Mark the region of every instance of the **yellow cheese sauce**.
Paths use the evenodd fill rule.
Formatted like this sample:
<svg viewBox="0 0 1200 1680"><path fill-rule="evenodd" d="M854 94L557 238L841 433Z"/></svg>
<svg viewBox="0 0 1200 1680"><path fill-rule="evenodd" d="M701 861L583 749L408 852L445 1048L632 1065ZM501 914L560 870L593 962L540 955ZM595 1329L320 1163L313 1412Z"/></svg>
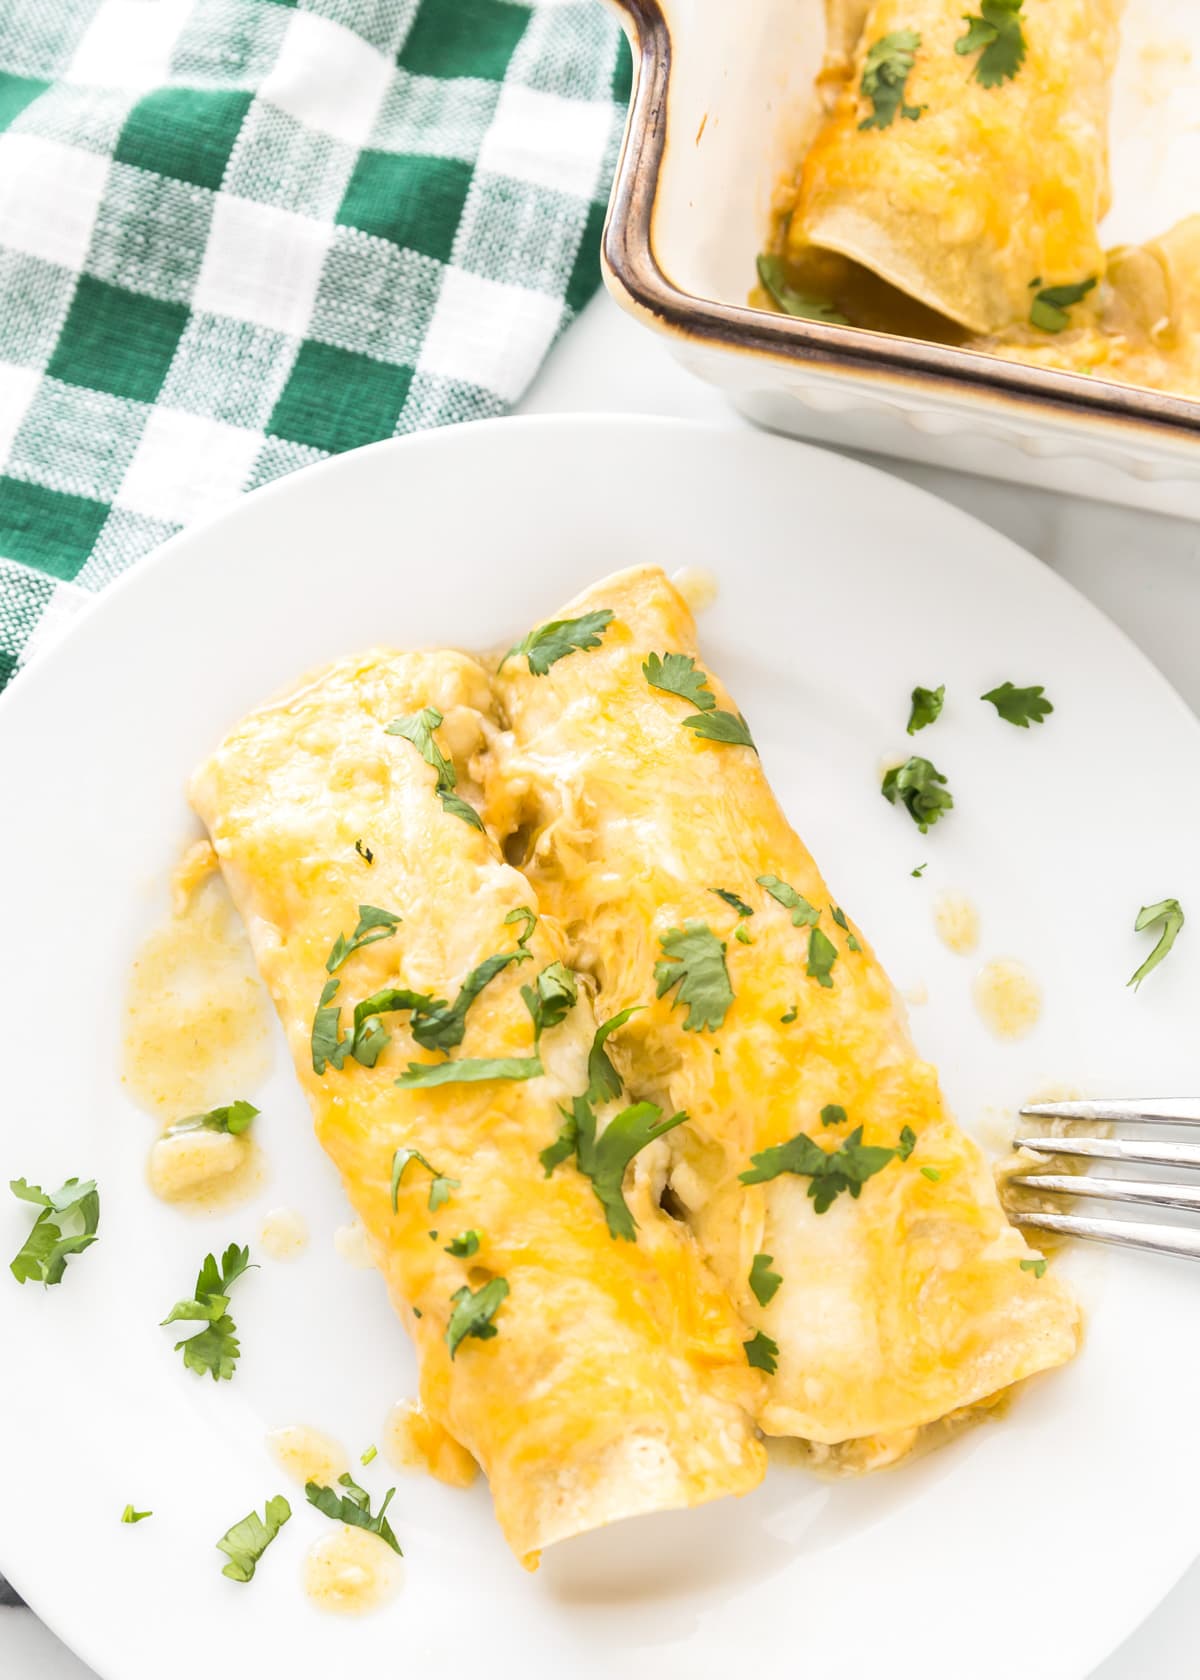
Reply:
<svg viewBox="0 0 1200 1680"><path fill-rule="evenodd" d="M349 1468L348 1455L340 1443L328 1435L305 1425L290 1425L270 1431L266 1437L267 1447L282 1470L302 1486L310 1480L329 1487Z"/></svg>
<svg viewBox="0 0 1200 1680"><path fill-rule="evenodd" d="M155 1196L187 1212L218 1213L239 1206L254 1197L264 1185L266 1174L262 1153L248 1133L237 1136L204 1129L161 1137L150 1149L146 1180Z"/></svg>
<svg viewBox="0 0 1200 1680"><path fill-rule="evenodd" d="M693 614L698 615L713 605L718 597L720 585L716 575L708 568L684 565L671 574L671 581L683 597Z"/></svg>
<svg viewBox="0 0 1200 1680"><path fill-rule="evenodd" d="M968 955L977 948L980 932L980 917L977 909L967 895L959 891L947 889L939 893L934 905L934 919L935 929L943 944L955 954Z"/></svg>
<svg viewBox="0 0 1200 1680"><path fill-rule="evenodd" d="M311 1546L305 1558L303 1573L304 1589L311 1603L322 1611L343 1614L361 1614L379 1608L397 1595L404 1579L402 1561L383 1540L366 1530L338 1524Z"/></svg>
<svg viewBox="0 0 1200 1680"><path fill-rule="evenodd" d="M288 1208L278 1208L268 1211L263 1220L259 1232L259 1250L275 1261L286 1261L296 1258L308 1244L309 1237L307 1223L297 1210Z"/></svg>
<svg viewBox="0 0 1200 1680"><path fill-rule="evenodd" d="M404 1400L393 1407L384 1423L383 1450L390 1463L399 1469L424 1471L445 1484L458 1487L468 1487L476 1476L478 1468L474 1459L443 1427L425 1413L417 1401Z"/></svg>
<svg viewBox="0 0 1200 1680"><path fill-rule="evenodd" d="M974 1000L980 1016L995 1035L1004 1039L1018 1039L1028 1034L1036 1024L1041 1014L1042 998L1040 987L1028 969L1017 960L1007 959L993 959L984 966L976 977L973 990Z"/></svg>
<svg viewBox="0 0 1200 1680"><path fill-rule="evenodd" d="M350 1223L336 1229L333 1240L336 1253L348 1264L356 1269L372 1269L375 1263L365 1226L356 1219Z"/></svg>

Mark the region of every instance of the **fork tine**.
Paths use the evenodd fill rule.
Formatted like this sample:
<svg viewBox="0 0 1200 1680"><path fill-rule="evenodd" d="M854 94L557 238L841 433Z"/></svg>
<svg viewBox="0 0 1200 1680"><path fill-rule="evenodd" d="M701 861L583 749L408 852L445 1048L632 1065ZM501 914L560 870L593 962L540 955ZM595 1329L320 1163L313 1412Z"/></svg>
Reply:
<svg viewBox="0 0 1200 1680"><path fill-rule="evenodd" d="M1200 1211L1200 1186L1109 1178L1094 1178L1082 1175L1032 1174L1012 1176L1008 1181L1011 1185L1051 1195L1081 1196L1099 1200L1125 1202L1195 1211Z"/></svg>
<svg viewBox="0 0 1200 1680"><path fill-rule="evenodd" d="M1050 1137L1044 1136L1020 1137L1014 1140L1014 1147L1049 1156L1061 1156L1188 1169L1200 1169L1200 1145L1117 1140L1097 1138Z"/></svg>
<svg viewBox="0 0 1200 1680"><path fill-rule="evenodd" d="M1095 1240L1139 1250L1200 1260L1200 1231L1172 1228L1126 1220L1095 1219L1077 1215L1015 1212L1010 1215L1013 1224L1029 1229L1050 1231L1063 1235Z"/></svg>
<svg viewBox="0 0 1200 1680"><path fill-rule="evenodd" d="M1081 1101L1025 1105L1019 1112L1025 1117L1079 1121L1200 1125L1200 1099L1175 1098L1171 1099L1135 1099L1119 1101Z"/></svg>

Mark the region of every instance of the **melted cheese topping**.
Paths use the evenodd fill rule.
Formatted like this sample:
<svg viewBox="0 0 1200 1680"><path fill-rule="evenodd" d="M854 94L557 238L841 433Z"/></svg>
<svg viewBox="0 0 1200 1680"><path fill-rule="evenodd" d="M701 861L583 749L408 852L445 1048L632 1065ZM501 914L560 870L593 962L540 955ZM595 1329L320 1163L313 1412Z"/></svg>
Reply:
<svg viewBox="0 0 1200 1680"><path fill-rule="evenodd" d="M621 1517L747 1490L763 1476L766 1457L749 1421L760 1386L743 1353L744 1327L686 1233L647 1198L631 1200L641 1227L636 1243L613 1240L590 1182L573 1169L546 1178L537 1157L561 1129L560 1102L587 1087L587 1056L595 1024L586 990L565 1021L541 1040L545 1076L406 1090L395 1085L407 1062L437 1060L415 1043L405 1014L385 1018L390 1040L371 1069L355 1061L315 1074L309 1039L333 941L353 930L364 901L401 916L395 932L356 951L338 970L343 1027L356 1000L398 983L452 999L468 972L489 956L517 948L508 914L535 903L527 882L504 862L494 839L444 809L435 793L435 773L408 741L385 733L388 721L428 706L476 714L455 740L474 746L496 722L486 672L462 654L375 654L347 660L241 724L194 779L192 795L253 938L258 964L279 1010L322 1145L333 1158L419 1355L422 1406L487 1472L501 1526L518 1556L532 1564L543 1545ZM542 917L527 940L529 963L503 969L472 1004L457 1057L529 1057L534 1045L521 984L566 953L556 923ZM391 1164L398 1147L416 1148L459 1184L439 1219L484 1237L469 1267L429 1239L428 1174L410 1167L392 1207ZM510 1285L491 1340L468 1339L451 1359L445 1335L455 1292L495 1275ZM376 859L369 867L354 849L365 835Z"/></svg>
<svg viewBox="0 0 1200 1680"><path fill-rule="evenodd" d="M424 1471L445 1484L457 1487L468 1487L477 1476L478 1466L468 1452L439 1424L425 1413L419 1401L404 1400L398 1403L388 1414L384 1431L384 1451L390 1462L399 1469Z"/></svg>
<svg viewBox="0 0 1200 1680"><path fill-rule="evenodd" d="M1015 959L995 959L986 964L976 978L973 991L974 1000L980 1016L998 1038L1016 1039L1026 1036L1036 1024L1041 1014L1042 1002L1040 987L1028 969Z"/></svg>
<svg viewBox="0 0 1200 1680"><path fill-rule="evenodd" d="M780 1344L778 1374L768 1382L761 1426L821 1442L903 1434L1069 1358L1077 1347L1078 1311L1064 1288L1020 1270L1025 1241L1005 1220L984 1157L945 1114L935 1072L914 1052L896 994L858 928L856 952L826 909L838 903L776 803L753 750L705 740L683 726L689 703L651 689L641 669L649 651L698 656L692 615L659 570L643 568L608 578L560 610L564 618L607 607L616 614L598 649L560 659L543 678L510 660L496 678L511 733L499 740L486 773L488 819L498 832L526 837L526 873L544 907L567 932L574 964L594 977L601 1019L635 1003L642 1008L609 1043L630 1092L690 1118L663 1141L669 1187L689 1227L747 1321ZM916 1149L817 1216L803 1176L788 1174L749 1188L739 1180L753 1154L806 1131L828 1149L861 1124L866 1144L895 1148L906 1124L917 1134ZM693 919L721 938L734 1001L715 1033L688 1032L673 996L655 997L662 936ZM808 934L756 884L766 874L778 875L818 907L838 952L829 989L804 975ZM769 1252L784 1282L766 1308L749 1291L748 1275L756 1252ZM718 884L755 907L752 947L731 938L738 918L712 898ZM819 1119L829 1103L846 1108L848 1124L830 1131ZM720 708L737 710L706 660L700 659Z"/></svg>
<svg viewBox="0 0 1200 1680"><path fill-rule="evenodd" d="M339 1523L312 1545L305 1558L303 1576L305 1593L319 1610L341 1614L361 1614L379 1608L396 1597L403 1583L403 1566L401 1560L383 1540L369 1531Z"/></svg>
<svg viewBox="0 0 1200 1680"><path fill-rule="evenodd" d="M288 1261L297 1257L308 1244L309 1236L307 1224L303 1216L296 1209L278 1208L269 1211L264 1217L259 1233L259 1247L269 1258L279 1261Z"/></svg>
<svg viewBox="0 0 1200 1680"><path fill-rule="evenodd" d="M302 1486L310 1481L331 1487L338 1477L349 1469L349 1460L345 1450L337 1440L308 1426L293 1425L279 1428L268 1433L266 1443L275 1460L286 1474Z"/></svg>

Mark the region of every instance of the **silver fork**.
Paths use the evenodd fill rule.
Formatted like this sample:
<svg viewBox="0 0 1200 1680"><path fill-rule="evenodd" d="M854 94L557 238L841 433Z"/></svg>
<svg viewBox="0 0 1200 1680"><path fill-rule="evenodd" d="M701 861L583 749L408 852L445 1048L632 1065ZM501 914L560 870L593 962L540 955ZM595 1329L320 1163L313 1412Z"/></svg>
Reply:
<svg viewBox="0 0 1200 1680"><path fill-rule="evenodd" d="M1200 1184L1145 1178L1038 1172L1013 1175L1007 1184L1043 1194L1200 1212ZM1200 1233L1181 1226L1014 1208L1007 1210L1015 1225L1200 1260ZM1082 1160L1200 1171L1200 1144L1100 1137L1031 1135L1016 1138L1013 1146L1046 1156L1070 1157ZM1143 1126L1200 1127L1200 1099L1153 1099L1124 1101L1035 1104L1021 1108L1022 1118Z"/></svg>

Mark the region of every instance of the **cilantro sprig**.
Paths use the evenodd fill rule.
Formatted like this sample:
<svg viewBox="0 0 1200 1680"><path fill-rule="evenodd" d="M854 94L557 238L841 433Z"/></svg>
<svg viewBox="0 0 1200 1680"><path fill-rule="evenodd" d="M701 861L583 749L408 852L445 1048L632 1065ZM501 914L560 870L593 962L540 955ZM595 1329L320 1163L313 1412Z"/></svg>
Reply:
<svg viewBox="0 0 1200 1680"><path fill-rule="evenodd" d="M693 657L669 652L664 655L651 653L643 663L643 673L650 687L684 700L698 708L695 713L682 719L682 724L702 738L722 743L747 746L758 752L743 715L718 709L715 696L708 686L709 679L706 673L697 667Z"/></svg>
<svg viewBox="0 0 1200 1680"><path fill-rule="evenodd" d="M508 1281L502 1277L494 1277L474 1292L466 1284L451 1296L453 1307L446 1330L446 1341L453 1361L462 1342L469 1337L485 1340L493 1339L499 1332L494 1320L499 1309L510 1292Z"/></svg>
<svg viewBox="0 0 1200 1680"><path fill-rule="evenodd" d="M1000 718L1017 727L1028 729L1031 722L1041 724L1054 710L1053 704L1044 697L1045 691L1041 685L1017 688L1009 680L979 697L982 701L993 704Z"/></svg>
<svg viewBox="0 0 1200 1680"><path fill-rule="evenodd" d="M907 81L915 65L915 56L921 45L921 34L906 29L889 33L873 43L866 56L861 84L861 94L873 107L872 114L859 124L860 131L889 128L898 114L911 121L917 121L928 107L909 105L906 100Z"/></svg>
<svg viewBox="0 0 1200 1680"><path fill-rule="evenodd" d="M766 1182L786 1173L809 1177L807 1193L817 1214L824 1214L841 1193L848 1191L853 1200L858 1198L865 1183L895 1159L907 1159L917 1139L908 1126L902 1129L899 1144L893 1148L862 1145L862 1125L853 1130L834 1150L826 1151L804 1132L787 1141L752 1155L750 1168L739 1175L741 1181L749 1185Z"/></svg>
<svg viewBox="0 0 1200 1680"><path fill-rule="evenodd" d="M372 1514L370 1508L370 1497L364 1489L355 1483L348 1471L338 1477L338 1485L347 1489L346 1493L340 1496L330 1487L313 1481L306 1482L305 1490L307 1501L329 1518L377 1535L398 1555L403 1555L397 1539L385 1515L395 1493L395 1488L389 1489L383 1497L378 1513Z"/></svg>
<svg viewBox="0 0 1200 1680"><path fill-rule="evenodd" d="M961 57L979 53L973 77L985 88L995 88L1018 74L1028 52L1020 16L1023 0L981 0L979 13L964 15L968 29L955 43L955 50Z"/></svg>
<svg viewBox="0 0 1200 1680"><path fill-rule="evenodd" d="M449 1198L453 1190L461 1188L461 1181L442 1173L432 1165L421 1151L410 1147L401 1147L394 1151L391 1174L391 1203L393 1212L398 1212L398 1193L405 1171L410 1163L414 1160L432 1176L427 1204L429 1211L434 1212Z"/></svg>
<svg viewBox="0 0 1200 1680"><path fill-rule="evenodd" d="M550 621L530 632L504 655L498 670L511 658L524 655L527 659L529 671L536 676L545 676L552 665L576 651L589 651L599 646L604 632L614 619L614 613L609 609L600 609L575 618Z"/></svg>
<svg viewBox="0 0 1200 1680"><path fill-rule="evenodd" d="M179 1300L161 1323L165 1325L180 1321L200 1321L206 1328L175 1344L175 1351L182 1351L185 1366L200 1375L209 1374L215 1380L231 1380L240 1355L237 1326L227 1312L231 1287L251 1266L248 1249L232 1242L225 1251L219 1266L213 1253L206 1256L200 1270L192 1297Z"/></svg>
<svg viewBox="0 0 1200 1680"><path fill-rule="evenodd" d="M1098 277L1093 276L1078 283L1043 288L1036 293L1031 306L1030 323L1041 331L1057 335L1071 325L1068 311L1084 299L1098 285Z"/></svg>
<svg viewBox="0 0 1200 1680"><path fill-rule="evenodd" d="M246 1100L238 1100L230 1104L214 1108L204 1113L190 1115L173 1122L167 1127L165 1135L172 1136L184 1134L199 1130L205 1130L237 1136L246 1132L261 1110Z"/></svg>
<svg viewBox="0 0 1200 1680"><path fill-rule="evenodd" d="M444 722L444 715L435 707L426 707L417 713L398 716L385 726L385 733L403 737L412 743L436 773L435 791L445 810L482 832L483 823L475 809L456 792L457 776L453 763L443 752L434 738L434 732Z"/></svg>
<svg viewBox="0 0 1200 1680"><path fill-rule="evenodd" d="M755 1254L749 1275L749 1285L757 1301L763 1306L768 1305L782 1284L782 1275L771 1270L774 1256L761 1252Z"/></svg>
<svg viewBox="0 0 1200 1680"><path fill-rule="evenodd" d="M776 1342L760 1330L748 1341L743 1344L748 1364L771 1375L776 1373L779 1348Z"/></svg>
<svg viewBox="0 0 1200 1680"><path fill-rule="evenodd" d="M637 1226L623 1195L624 1172L636 1154L689 1118L683 1110L664 1120L659 1106L645 1101L633 1104L615 1115L598 1137L596 1112L586 1097L575 1097L570 1110L563 1109L564 1123L556 1141L539 1155L547 1177L573 1153L580 1172L591 1180L593 1189L604 1211L609 1231L612 1237L635 1242Z"/></svg>
<svg viewBox="0 0 1200 1680"><path fill-rule="evenodd" d="M954 806L954 799L947 786L947 780L926 757L912 756L902 765L888 770L883 779L881 790L883 796L890 804L903 806L923 834Z"/></svg>
<svg viewBox="0 0 1200 1680"><path fill-rule="evenodd" d="M659 938L664 957L655 964L656 996L660 998L677 986L672 1007L685 1005L689 1011L683 1025L685 1031L715 1031L721 1027L734 998L725 959L726 946L703 921L690 919L680 928L674 928Z"/></svg>
<svg viewBox="0 0 1200 1680"><path fill-rule="evenodd" d="M781 312L796 318L808 319L829 325L850 325L848 318L839 312L827 301L813 294L802 292L789 283L784 262L778 255L762 253L757 257L757 271L761 284Z"/></svg>
<svg viewBox="0 0 1200 1680"><path fill-rule="evenodd" d="M1161 931L1158 941L1151 953L1126 984L1137 990L1142 982L1168 955L1184 925L1185 916L1178 898L1167 898L1153 905L1141 908L1135 921L1135 932L1141 932L1158 927Z"/></svg>
<svg viewBox="0 0 1200 1680"><path fill-rule="evenodd" d="M907 729L908 736L912 736L920 730L933 724L940 716L943 709L945 694L945 684L935 689L930 689L919 686L913 688L911 695L911 706Z"/></svg>
<svg viewBox="0 0 1200 1680"><path fill-rule="evenodd" d="M23 1177L10 1181L10 1190L19 1199L37 1206L40 1210L26 1239L10 1263L10 1271L19 1283L38 1280L48 1287L61 1283L69 1257L82 1252L97 1240L100 1209L99 1197L95 1181L70 1178L56 1191L47 1194L40 1186L28 1184Z"/></svg>
<svg viewBox="0 0 1200 1680"><path fill-rule="evenodd" d="M263 1519L254 1511L231 1527L215 1545L229 1558L222 1570L223 1575L240 1583L247 1583L253 1578L258 1561L292 1514L289 1502L283 1495L271 1497L265 1504Z"/></svg>

